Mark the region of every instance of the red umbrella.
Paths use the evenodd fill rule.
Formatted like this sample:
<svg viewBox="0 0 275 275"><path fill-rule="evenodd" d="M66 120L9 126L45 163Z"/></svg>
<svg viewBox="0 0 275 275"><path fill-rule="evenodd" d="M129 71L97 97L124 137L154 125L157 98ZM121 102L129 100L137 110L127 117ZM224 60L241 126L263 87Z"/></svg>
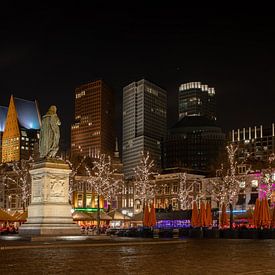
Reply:
<svg viewBox="0 0 275 275"><path fill-rule="evenodd" d="M149 226L149 209L147 203L145 206L143 218L143 226Z"/></svg>
<svg viewBox="0 0 275 275"><path fill-rule="evenodd" d="M199 226L203 227L206 226L206 211L204 202L202 201L200 206L199 219Z"/></svg>
<svg viewBox="0 0 275 275"><path fill-rule="evenodd" d="M191 223L192 227L196 227L199 226L199 220L198 213L197 204L194 200L193 204L192 215L191 219Z"/></svg>
<svg viewBox="0 0 275 275"><path fill-rule="evenodd" d="M262 200L262 206L260 220L260 226L267 227L269 228L270 226L271 219L270 215L268 202L266 198Z"/></svg>
<svg viewBox="0 0 275 275"><path fill-rule="evenodd" d="M212 221L213 223L212 219L211 204L209 200L206 205L206 226L211 227L212 225Z"/></svg>
<svg viewBox="0 0 275 275"><path fill-rule="evenodd" d="M154 205L152 202L151 206L149 218L148 226L152 226L152 227L156 225L157 221L156 219L156 215Z"/></svg>
<svg viewBox="0 0 275 275"><path fill-rule="evenodd" d="M224 202L222 205L222 210L220 224L222 228L226 226L228 226L229 222L228 224L228 220L226 212L226 207Z"/></svg>
<svg viewBox="0 0 275 275"><path fill-rule="evenodd" d="M258 226L259 218L260 202L258 198L257 199L255 205L253 217L253 223L256 228Z"/></svg>
<svg viewBox="0 0 275 275"><path fill-rule="evenodd" d="M275 228L275 207L273 207L273 211L271 223L271 228Z"/></svg>

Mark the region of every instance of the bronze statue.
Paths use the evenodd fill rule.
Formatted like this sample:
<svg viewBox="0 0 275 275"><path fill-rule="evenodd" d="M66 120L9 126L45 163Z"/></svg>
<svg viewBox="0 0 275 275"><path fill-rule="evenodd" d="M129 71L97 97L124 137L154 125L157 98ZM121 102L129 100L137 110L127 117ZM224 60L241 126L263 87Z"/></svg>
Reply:
<svg viewBox="0 0 275 275"><path fill-rule="evenodd" d="M56 106L52 105L42 119L42 123L40 132L39 149L40 157L43 158L54 158L58 152L59 146L60 133L59 126L61 123L56 113L57 109Z"/></svg>

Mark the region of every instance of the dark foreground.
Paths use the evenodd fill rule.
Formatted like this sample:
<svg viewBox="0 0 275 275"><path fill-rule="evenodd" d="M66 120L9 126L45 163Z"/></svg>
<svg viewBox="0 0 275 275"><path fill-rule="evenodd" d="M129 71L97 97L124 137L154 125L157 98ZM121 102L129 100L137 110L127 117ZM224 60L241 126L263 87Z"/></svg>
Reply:
<svg viewBox="0 0 275 275"><path fill-rule="evenodd" d="M0 240L0 274L7 274L123 274L243 274L275 274L275 240L251 240L229 239L204 239L164 240L149 240L130 238L120 238L112 239L110 238L96 239L91 238L84 241L42 241L38 242L20 241L8 241Z"/></svg>

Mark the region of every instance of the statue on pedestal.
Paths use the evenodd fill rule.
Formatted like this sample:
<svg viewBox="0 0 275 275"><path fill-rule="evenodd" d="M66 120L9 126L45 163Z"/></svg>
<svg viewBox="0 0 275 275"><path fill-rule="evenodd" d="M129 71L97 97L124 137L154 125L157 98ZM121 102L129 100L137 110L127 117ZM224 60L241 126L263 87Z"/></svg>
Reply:
<svg viewBox="0 0 275 275"><path fill-rule="evenodd" d="M60 133L59 127L61 123L56 113L57 109L56 106L52 105L49 109L47 113L43 116L42 121L40 133L39 145L39 149L40 157L43 158L54 158L56 155L59 149L59 145Z"/></svg>

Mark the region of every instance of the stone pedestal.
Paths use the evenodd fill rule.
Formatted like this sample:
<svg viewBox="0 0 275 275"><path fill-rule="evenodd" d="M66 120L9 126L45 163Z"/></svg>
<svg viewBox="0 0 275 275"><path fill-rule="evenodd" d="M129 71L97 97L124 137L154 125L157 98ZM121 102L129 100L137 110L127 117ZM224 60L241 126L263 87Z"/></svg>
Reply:
<svg viewBox="0 0 275 275"><path fill-rule="evenodd" d="M59 160L46 159L48 160L42 160L36 163L30 172L32 180L32 186L31 203L28 208L28 215L27 222L22 225L19 229L19 234L26 236L38 236L45 235L43 236L56 235L79 235L81 234L79 226L73 222L71 211L71 207L69 203L69 175L71 171L67 163Z"/></svg>

